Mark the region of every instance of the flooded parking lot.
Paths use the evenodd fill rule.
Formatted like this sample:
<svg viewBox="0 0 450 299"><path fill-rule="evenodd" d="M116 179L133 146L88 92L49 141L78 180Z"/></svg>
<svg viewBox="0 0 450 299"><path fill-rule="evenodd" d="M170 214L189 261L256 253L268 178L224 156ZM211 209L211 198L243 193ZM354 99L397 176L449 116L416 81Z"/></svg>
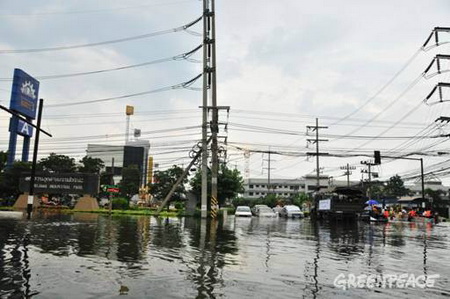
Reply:
<svg viewBox="0 0 450 299"><path fill-rule="evenodd" d="M438 298L450 296L449 224L443 223L434 226L414 223L393 223L381 224L355 223L316 223L306 219L271 219L227 217L224 221L215 222L191 218L159 218L143 216L109 216L83 213L71 215L42 214L34 216L32 220L0 218L0 298L34 297L39 298L109 298L124 295L134 298L343 298L351 297L382 298L415 298L419 297ZM383 285L381 279L403 275L405 283L399 285L387 283ZM427 287L421 283L423 279L434 279L434 284ZM375 278L375 283L367 285L367 277ZM363 283L357 284L357 280L362 278Z"/></svg>

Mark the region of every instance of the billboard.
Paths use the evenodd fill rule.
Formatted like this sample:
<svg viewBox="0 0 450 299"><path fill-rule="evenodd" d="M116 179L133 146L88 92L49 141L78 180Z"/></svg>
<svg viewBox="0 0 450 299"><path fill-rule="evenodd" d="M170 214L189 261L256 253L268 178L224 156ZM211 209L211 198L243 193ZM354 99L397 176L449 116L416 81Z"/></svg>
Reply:
<svg viewBox="0 0 450 299"><path fill-rule="evenodd" d="M36 174L34 188L35 193L52 193L75 194L89 194L93 195L99 193L99 176L95 174L81 174L73 173L75 174L53 173L49 174L45 173ZM25 192L29 191L31 177L29 173L20 178L20 182L19 187L20 191Z"/></svg>
<svg viewBox="0 0 450 299"><path fill-rule="evenodd" d="M36 119L37 103L39 88L39 81L38 81L20 69L14 69L14 73L12 89L10 105L10 109L24 116L32 119Z"/></svg>

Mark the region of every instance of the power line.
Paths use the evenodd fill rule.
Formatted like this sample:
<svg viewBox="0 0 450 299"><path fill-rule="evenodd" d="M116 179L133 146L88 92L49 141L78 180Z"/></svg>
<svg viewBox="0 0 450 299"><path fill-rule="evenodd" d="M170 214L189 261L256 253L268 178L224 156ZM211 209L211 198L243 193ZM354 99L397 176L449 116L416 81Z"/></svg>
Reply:
<svg viewBox="0 0 450 299"><path fill-rule="evenodd" d="M64 15L66 16L69 15L85 14L96 13L101 13L119 11L127 10L142 9L154 7L159 6L165 6L178 4L183 3L190 3L193 1L188 1L178 1L168 2L153 4L134 6L120 7L105 9L78 10L70 11L53 11L37 13L10 13L0 14L0 17L11 17L9 16L15 17L24 16L28 17L37 16Z"/></svg>
<svg viewBox="0 0 450 299"><path fill-rule="evenodd" d="M29 53L44 52L66 50L82 48L91 47L102 45L119 43L148 38L166 34L178 32L189 28L199 22L204 17L200 17L195 20L185 25L165 30L135 36L118 39L92 43L76 45L52 47L44 48L20 49L16 50L0 50L0 54L9 54L16 53L14 54L25 53Z"/></svg>
<svg viewBox="0 0 450 299"><path fill-rule="evenodd" d="M76 102L47 105L47 109L51 108L62 107L75 106L95 103L104 102L121 99L129 98L144 95L155 93L163 92L165 91L177 89L188 88L197 80L203 75L199 74L191 80L178 84L166 87L156 89L137 93L120 96L106 98L91 100L82 101Z"/></svg>
<svg viewBox="0 0 450 299"><path fill-rule="evenodd" d="M172 61L188 60L190 56L191 56L200 49L203 47L200 45L188 52L167 58L164 58L138 64L123 66L114 68L98 70L85 72L74 73L55 75L49 75L35 76L35 78L41 80L66 78L90 75L103 73L117 71L128 69L141 67L156 64L165 62ZM12 81L14 78L0 78L0 81Z"/></svg>
<svg viewBox="0 0 450 299"><path fill-rule="evenodd" d="M420 48L413 54L401 68L398 72L396 72L392 78L384 85L372 96L367 100L360 106L352 112L348 114L331 125L334 125L339 123L347 119L360 111L376 98L395 81L396 78L411 64L419 54L422 49Z"/></svg>

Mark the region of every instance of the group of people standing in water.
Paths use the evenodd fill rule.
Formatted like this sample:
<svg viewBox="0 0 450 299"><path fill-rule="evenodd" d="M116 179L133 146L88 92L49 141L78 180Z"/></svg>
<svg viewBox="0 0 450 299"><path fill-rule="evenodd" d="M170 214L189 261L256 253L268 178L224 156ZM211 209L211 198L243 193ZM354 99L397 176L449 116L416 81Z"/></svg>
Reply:
<svg viewBox="0 0 450 299"><path fill-rule="evenodd" d="M437 224L438 218L438 213L434 211L430 208L410 208L412 209L397 207L386 207L383 209L373 204L370 214L373 218L378 219L383 218L387 220L409 221L413 221L414 218L420 217L424 217L428 219L434 219Z"/></svg>

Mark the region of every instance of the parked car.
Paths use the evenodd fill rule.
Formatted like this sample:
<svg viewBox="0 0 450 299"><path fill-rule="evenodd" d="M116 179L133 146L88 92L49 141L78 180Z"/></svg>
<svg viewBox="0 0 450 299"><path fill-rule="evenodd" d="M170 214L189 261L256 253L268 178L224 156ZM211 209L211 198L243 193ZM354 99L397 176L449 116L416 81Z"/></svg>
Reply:
<svg viewBox="0 0 450 299"><path fill-rule="evenodd" d="M267 207L259 207L258 210L258 217L277 217L278 215L270 208L266 206Z"/></svg>
<svg viewBox="0 0 450 299"><path fill-rule="evenodd" d="M263 207L264 208L270 208L266 205L260 204L256 204L258 205L253 206L252 211L253 215L258 216L259 210L259 209Z"/></svg>
<svg viewBox="0 0 450 299"><path fill-rule="evenodd" d="M275 206L272 210L278 215L276 216L280 215L281 211L283 208L282 206L279 205Z"/></svg>
<svg viewBox="0 0 450 299"><path fill-rule="evenodd" d="M235 216L238 217L250 217L252 216L252 212L250 208L251 207L245 206L238 206L235 211Z"/></svg>
<svg viewBox="0 0 450 299"><path fill-rule="evenodd" d="M284 217L295 218L303 218L304 216L303 211L302 213L300 209L298 206L292 205L287 205L283 207L283 208L280 212L280 216Z"/></svg>

